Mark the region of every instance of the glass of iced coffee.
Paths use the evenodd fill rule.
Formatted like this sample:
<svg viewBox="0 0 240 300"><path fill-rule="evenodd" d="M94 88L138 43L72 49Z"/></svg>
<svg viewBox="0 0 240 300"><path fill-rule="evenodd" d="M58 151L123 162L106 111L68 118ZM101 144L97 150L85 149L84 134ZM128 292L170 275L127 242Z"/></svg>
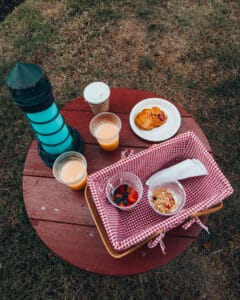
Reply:
<svg viewBox="0 0 240 300"><path fill-rule="evenodd" d="M93 82L88 85L84 88L83 94L85 101L88 102L91 108L93 113L96 114L103 112L109 111L109 105L110 89L108 85L102 82Z"/></svg>

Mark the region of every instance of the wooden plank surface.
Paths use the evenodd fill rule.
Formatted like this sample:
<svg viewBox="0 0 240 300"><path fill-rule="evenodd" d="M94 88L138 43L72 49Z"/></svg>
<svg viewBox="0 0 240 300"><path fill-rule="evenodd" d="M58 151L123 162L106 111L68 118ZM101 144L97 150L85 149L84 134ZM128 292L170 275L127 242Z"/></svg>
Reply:
<svg viewBox="0 0 240 300"><path fill-rule="evenodd" d="M75 128L79 131L83 138L86 143L95 143L95 139L90 133L88 125L93 117L94 115L90 112L84 112L63 110L62 113L67 123ZM134 134L130 127L129 122L129 114L118 113L118 117L119 116L122 122L122 128L120 133L121 145L127 147L150 147L153 143L144 140ZM188 117L182 117L181 126L177 134L180 134L189 131L195 132L202 141L208 150L212 149L211 148L208 141L203 132L198 125L192 118Z"/></svg>
<svg viewBox="0 0 240 300"><path fill-rule="evenodd" d="M121 152L127 148L121 146L109 155L109 153L102 151L98 145L94 144L85 144L85 149L84 154L86 157L88 166L88 170L89 174L93 172L101 169L121 159ZM52 173L52 169L43 164L41 159L38 154L38 151L36 145L36 141L33 141L32 145L31 145L25 161L24 175L32 176L49 177L53 177ZM136 153L144 149L145 148L135 148L134 151Z"/></svg>
<svg viewBox="0 0 240 300"><path fill-rule="evenodd" d="M33 225L43 242L58 255L75 266L94 272L103 274L122 275L141 273L165 264L185 250L201 232L201 228L196 224L186 231L179 227L169 232L164 240L167 246L167 256L162 255L159 248L149 249L145 246L132 254L119 260L112 258L107 252L101 240L87 206L83 191L73 191L58 182L53 178L52 169L43 164L38 154L36 141L34 139L27 154L23 174L23 192L26 211ZM144 141L133 133L129 125L129 113L132 107L139 101L147 98L160 96L145 91L122 89L111 89L110 111L117 113L123 122L120 137L121 146L115 151L110 153L101 150L90 133L88 127L90 120L94 116L86 102L80 97L64 106L61 111L67 123L79 131L85 142L85 154L88 164L88 174L105 167L119 160L121 156L121 151L130 148L136 153L152 145L152 143ZM177 134L191 130L197 134L210 152L211 148L202 130L186 111L177 105L182 117L182 124ZM201 219L206 222L207 217Z"/></svg>
<svg viewBox="0 0 240 300"><path fill-rule="evenodd" d="M84 195L84 191L74 191L59 183L54 178L31 176L23 176L23 188L24 198L32 200L30 201L25 201L25 205L28 216L32 219L75 224L86 226L95 226L94 222L90 214ZM196 224L186 231L180 226L179 228L173 230L170 234L171 235L187 237L197 237L201 230L202 229ZM53 191L55 192L48 192Z"/></svg>
<svg viewBox="0 0 240 300"><path fill-rule="evenodd" d="M165 99L159 95L147 91L132 89L112 88L110 96L110 111L117 113L129 113L133 107L136 103L147 98L161 98ZM85 111L89 111L89 105L85 102L83 96L77 98L63 107L63 110L68 110L79 111L77 110ZM172 100L174 99L166 99L172 102L177 107L180 112L182 116L190 116L188 112L185 110L177 103L178 99Z"/></svg>
<svg viewBox="0 0 240 300"><path fill-rule="evenodd" d="M167 250L167 255L163 255L159 247L158 246L153 249L149 249L146 245L125 257L118 259L111 257L106 251L95 226L83 226L63 223L47 222L40 220L31 220L32 224L42 241L54 252L68 262L78 267L92 272L111 275L128 275L142 273L152 269L156 268L169 262L191 245L194 239L190 238L176 237L167 236L164 240Z"/></svg>

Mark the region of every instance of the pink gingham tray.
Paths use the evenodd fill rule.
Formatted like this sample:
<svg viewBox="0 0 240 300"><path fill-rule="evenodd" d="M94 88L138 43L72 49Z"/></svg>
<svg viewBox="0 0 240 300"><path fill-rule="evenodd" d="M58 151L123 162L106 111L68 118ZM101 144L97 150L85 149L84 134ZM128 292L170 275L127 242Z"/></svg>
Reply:
<svg viewBox="0 0 240 300"><path fill-rule="evenodd" d="M213 158L199 139L193 132L187 132L169 140L136 154L132 155L88 176L88 185L95 205L107 234L110 242L116 251L123 251L147 239L158 231L163 233L157 241L161 244L161 240L166 232L184 223L192 213L210 208L222 201L232 194L233 190L230 184L221 171ZM180 181L186 190L186 204L182 211L175 215L168 217L161 216L155 213L150 207L147 200L147 194L148 188L145 184L146 180L155 172L175 164L189 158L199 159L204 164L208 171L208 175L190 178ZM142 200L134 209L126 212L113 207L106 199L105 189L108 179L116 173L123 171L129 171L139 176L142 181L144 187Z"/></svg>

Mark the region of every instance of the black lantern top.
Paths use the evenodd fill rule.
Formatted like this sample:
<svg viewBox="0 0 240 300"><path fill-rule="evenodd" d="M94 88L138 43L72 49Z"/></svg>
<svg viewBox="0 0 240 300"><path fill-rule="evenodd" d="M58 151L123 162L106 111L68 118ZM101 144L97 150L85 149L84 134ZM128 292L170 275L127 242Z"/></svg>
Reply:
<svg viewBox="0 0 240 300"><path fill-rule="evenodd" d="M51 106L54 100L52 92L51 84L47 77L43 73L42 69L38 65L18 62L8 75L7 80L7 85L10 93L12 97L16 103L24 112L29 113L38 112L46 109Z"/></svg>

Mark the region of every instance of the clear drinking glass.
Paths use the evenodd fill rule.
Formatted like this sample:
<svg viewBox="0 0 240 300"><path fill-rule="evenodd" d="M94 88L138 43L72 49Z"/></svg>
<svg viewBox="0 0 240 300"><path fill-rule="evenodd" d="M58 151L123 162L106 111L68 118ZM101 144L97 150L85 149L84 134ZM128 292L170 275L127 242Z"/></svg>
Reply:
<svg viewBox="0 0 240 300"><path fill-rule="evenodd" d="M143 191L143 186L141 181L139 177L134 174L130 172L121 172L116 174L109 179L107 183L106 190L106 195L109 202L114 206L120 209L121 210L127 211L133 209L140 201L142 197ZM120 206L115 203L113 199L115 189L116 190L119 186L127 184L130 187L134 188L138 195L138 197L135 203L134 203L129 206Z"/></svg>
<svg viewBox="0 0 240 300"><path fill-rule="evenodd" d="M112 151L116 149L119 145L119 135L121 128L121 121L119 117L115 114L108 112L104 112L95 116L91 121L89 127L91 133L96 139L99 145L103 150L108 151Z"/></svg>
<svg viewBox="0 0 240 300"><path fill-rule="evenodd" d="M175 181L171 182L168 182L160 184L153 185L149 187L148 194L148 200L149 204L155 212L161 215L166 216L170 216L175 214L181 211L185 204L186 198L186 194L184 189L182 185L179 181ZM174 206L173 207L172 211L164 211L168 204L170 205L169 198L170 200L168 192L169 193L170 193L174 200L176 205ZM162 195L158 197L157 195ZM158 205L158 210L157 208Z"/></svg>
<svg viewBox="0 0 240 300"><path fill-rule="evenodd" d="M87 162L84 156L78 152L72 151L68 151L58 156L53 165L53 174L57 181L66 185L72 189L75 190L79 190L84 188L86 184L87 180Z"/></svg>

